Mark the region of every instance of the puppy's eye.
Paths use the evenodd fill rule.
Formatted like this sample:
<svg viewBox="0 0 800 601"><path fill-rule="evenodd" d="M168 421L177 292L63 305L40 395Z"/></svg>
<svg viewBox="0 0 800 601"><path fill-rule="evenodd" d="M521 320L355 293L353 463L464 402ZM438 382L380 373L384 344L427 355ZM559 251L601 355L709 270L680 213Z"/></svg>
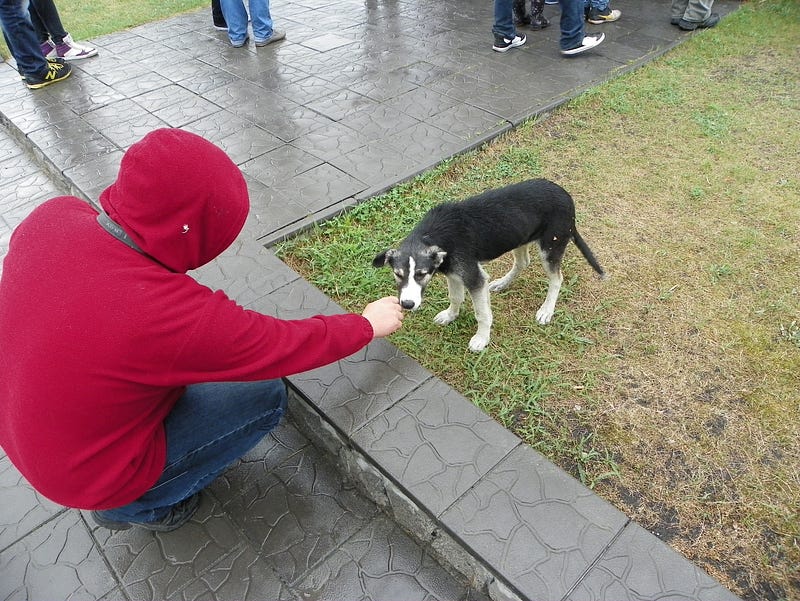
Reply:
<svg viewBox="0 0 800 601"><path fill-rule="evenodd" d="M403 278L403 272L399 271L394 271L393 273L396 279L398 280L402 280Z"/></svg>
<svg viewBox="0 0 800 601"><path fill-rule="evenodd" d="M417 270L415 273L415 278L418 279L423 279L427 276L429 272L425 270Z"/></svg>

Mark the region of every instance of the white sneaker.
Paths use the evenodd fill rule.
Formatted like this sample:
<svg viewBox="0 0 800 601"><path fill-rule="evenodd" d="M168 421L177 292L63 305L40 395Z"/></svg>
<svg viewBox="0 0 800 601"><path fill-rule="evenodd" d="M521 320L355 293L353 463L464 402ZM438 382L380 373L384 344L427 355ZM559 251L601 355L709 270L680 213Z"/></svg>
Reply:
<svg viewBox="0 0 800 601"><path fill-rule="evenodd" d="M61 44L56 45L55 50L58 57L67 60L79 60L95 56L98 52L97 48L84 44L76 43L69 33L64 38Z"/></svg>
<svg viewBox="0 0 800 601"><path fill-rule="evenodd" d="M566 50L562 49L561 52L562 55L570 56L580 54L597 46L605 40L605 33L600 33L593 35L584 37L582 41L581 45Z"/></svg>

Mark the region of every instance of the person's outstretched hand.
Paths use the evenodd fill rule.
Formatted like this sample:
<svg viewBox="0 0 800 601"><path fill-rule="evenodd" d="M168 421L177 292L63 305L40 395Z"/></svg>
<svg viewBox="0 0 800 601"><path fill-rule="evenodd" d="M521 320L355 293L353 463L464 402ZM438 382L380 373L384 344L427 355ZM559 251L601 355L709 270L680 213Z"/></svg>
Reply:
<svg viewBox="0 0 800 601"><path fill-rule="evenodd" d="M392 296L382 298L367 305L361 315L366 318L372 326L375 338L381 338L389 335L396 331L401 327L404 314L397 297Z"/></svg>

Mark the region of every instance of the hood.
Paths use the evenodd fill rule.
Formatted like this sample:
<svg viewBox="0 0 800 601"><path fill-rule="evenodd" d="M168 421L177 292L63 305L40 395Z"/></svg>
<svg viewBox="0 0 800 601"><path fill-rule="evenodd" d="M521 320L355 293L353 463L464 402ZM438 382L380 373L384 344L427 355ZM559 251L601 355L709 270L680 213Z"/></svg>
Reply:
<svg viewBox="0 0 800 601"><path fill-rule="evenodd" d="M112 220L119 224L144 252L171 270L185 272L203 265L218 256L233 242L242 229L249 210L249 199L246 182L238 167L221 149L198 135L178 129L165 128L153 131L129 148L122 158L117 180L102 192L99 199L101 205Z"/></svg>

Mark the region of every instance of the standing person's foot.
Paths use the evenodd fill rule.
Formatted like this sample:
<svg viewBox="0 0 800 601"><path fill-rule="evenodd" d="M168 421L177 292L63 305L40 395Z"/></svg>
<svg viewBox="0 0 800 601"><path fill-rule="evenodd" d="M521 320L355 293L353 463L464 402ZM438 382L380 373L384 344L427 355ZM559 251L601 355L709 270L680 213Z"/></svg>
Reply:
<svg viewBox="0 0 800 601"><path fill-rule="evenodd" d="M255 47L263 47L268 45L274 42L284 39L286 35L284 31L280 30L274 29L271 36L263 40L254 39Z"/></svg>
<svg viewBox="0 0 800 601"><path fill-rule="evenodd" d="M494 44L492 48L494 51L501 52L505 52L512 48L518 47L524 45L526 41L526 35L516 35L512 38L508 38L502 35L494 34Z"/></svg>
<svg viewBox="0 0 800 601"><path fill-rule="evenodd" d="M712 28L718 24L720 20L720 15L716 13L712 13L708 18L703 21L699 22L688 21L681 18L677 24L680 29L687 31L692 31L696 29Z"/></svg>
<svg viewBox="0 0 800 601"><path fill-rule="evenodd" d="M221 31L227 31L228 27L226 22L223 17L219 17L215 18L212 17L213 21L213 25L214 29Z"/></svg>
<svg viewBox="0 0 800 601"><path fill-rule="evenodd" d="M590 8L587 14L586 20L590 23L595 24L599 24L617 21L621 16L621 11L616 9L612 10L609 6L604 9Z"/></svg>
<svg viewBox="0 0 800 601"><path fill-rule="evenodd" d="M589 35L585 36L580 44L571 48L561 50L561 54L567 56L571 56L579 54L598 46L605 38L605 33L598 33L600 34Z"/></svg>
<svg viewBox="0 0 800 601"><path fill-rule="evenodd" d="M56 57L64 59L68 61L88 58L97 55L98 51L95 47L85 44L78 43L73 40L71 35L67 34L60 44L55 44L49 43L52 47L51 51L44 55L48 58Z"/></svg>
<svg viewBox="0 0 800 601"><path fill-rule="evenodd" d="M64 62L52 62L48 59L47 67L44 71L38 74L25 76L24 81L29 89L38 89L65 79L72 73L72 66Z"/></svg>

